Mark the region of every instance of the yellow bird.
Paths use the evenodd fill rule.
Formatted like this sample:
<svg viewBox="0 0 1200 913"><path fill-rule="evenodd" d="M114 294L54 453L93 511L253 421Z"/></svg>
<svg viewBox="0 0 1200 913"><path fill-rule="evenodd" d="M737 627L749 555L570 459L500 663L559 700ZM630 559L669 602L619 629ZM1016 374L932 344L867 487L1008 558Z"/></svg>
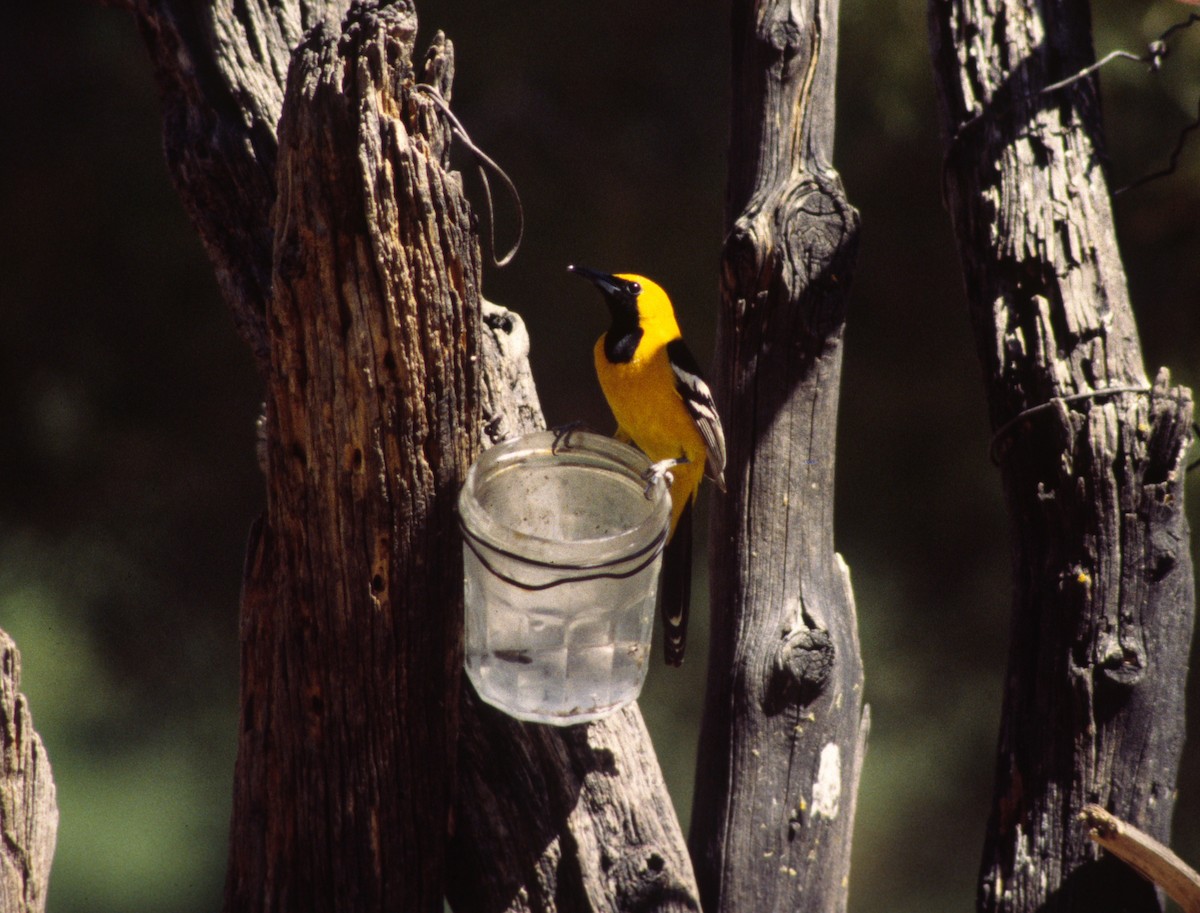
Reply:
<svg viewBox="0 0 1200 913"><path fill-rule="evenodd" d="M690 593L692 541L692 506L705 473L724 491L725 445L723 431L711 393L693 356L683 342L672 305L664 289L649 279L633 274L612 275L573 265L568 270L590 281L599 289L610 312L611 326L594 346L594 359L599 383L618 425L616 438L635 444L652 462L679 461L670 469L672 506L670 537L663 558L662 613L665 635L664 653L668 665L680 666L684 655Z"/></svg>

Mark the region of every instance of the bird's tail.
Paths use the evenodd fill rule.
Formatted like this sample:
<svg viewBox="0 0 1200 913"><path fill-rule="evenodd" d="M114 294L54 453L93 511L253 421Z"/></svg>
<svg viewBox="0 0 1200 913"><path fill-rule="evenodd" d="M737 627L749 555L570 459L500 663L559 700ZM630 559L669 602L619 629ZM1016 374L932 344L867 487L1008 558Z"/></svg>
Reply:
<svg viewBox="0 0 1200 913"><path fill-rule="evenodd" d="M685 650L691 586L693 499L689 499L684 508L663 554L661 614L664 631L664 652L666 664L677 667L682 664Z"/></svg>

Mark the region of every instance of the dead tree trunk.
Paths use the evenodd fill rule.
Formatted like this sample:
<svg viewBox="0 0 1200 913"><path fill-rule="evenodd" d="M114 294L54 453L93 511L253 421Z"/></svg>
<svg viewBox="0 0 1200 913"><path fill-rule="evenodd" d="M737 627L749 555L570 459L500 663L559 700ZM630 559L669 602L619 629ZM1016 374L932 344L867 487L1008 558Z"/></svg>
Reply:
<svg viewBox="0 0 1200 913"><path fill-rule="evenodd" d="M666 910L698 908L689 859L637 709L568 733L517 724L465 700L457 813L451 814L460 667L460 547L452 512L460 475L477 448L478 428L524 430L541 419L532 389L523 385L519 322L493 309L479 349L478 246L457 176L446 171L446 142L435 107L412 91L410 57L416 20L411 2L359 3L339 27L345 1L282 0L256 5L133 0L163 91L166 153L180 193L205 242L244 336L258 357L268 382L269 509L252 536L243 597L242 719L227 889L228 909L441 910L446 829L457 820L451 890L459 910L617 910L640 904ZM450 43L436 40L421 76L449 99L453 59Z"/></svg>
<svg viewBox="0 0 1200 913"><path fill-rule="evenodd" d="M690 841L705 911L837 911L845 908L852 824L867 727L854 605L847 568L832 547L834 448L846 296L857 243L858 219L832 166L838 3L834 0L793 3L740 0L733 7L733 102L722 289L715 376L729 447L728 494L717 503L712 526L712 646Z"/></svg>
<svg viewBox="0 0 1200 913"><path fill-rule="evenodd" d="M1183 501L1183 462L1192 411L1191 391L1171 385L1165 369L1148 384L1115 236L1104 170L1095 82L1086 78L1049 93L1041 91L1092 62L1089 13L1085 0L935 0L930 4L933 53L947 137L946 194L957 234L1013 532L1014 614L993 808L986 839L979 895L980 910L1158 910L1159 901L1150 885L1114 859L1101 858L1077 818L1085 804L1096 803L1159 839L1168 839L1184 730L1184 682L1194 614L1192 571Z"/></svg>
<svg viewBox="0 0 1200 913"><path fill-rule="evenodd" d="M410 7L356 8L342 24L315 28L292 57L279 135L272 290L267 309L267 512L257 539L243 622L242 710L227 894L230 910L439 910L443 894L444 843L453 782L461 656L461 563L453 498L476 448L479 413L477 361L480 266L461 186L438 165L446 141L431 103L413 93L410 66L417 21Z"/></svg>
<svg viewBox="0 0 1200 913"><path fill-rule="evenodd" d="M0 631L0 803L0 909L6 913L40 913L45 910L50 869L55 847L59 817L55 789L47 756L40 738L34 729L26 698L20 692L20 658L16 645L5 631Z"/></svg>

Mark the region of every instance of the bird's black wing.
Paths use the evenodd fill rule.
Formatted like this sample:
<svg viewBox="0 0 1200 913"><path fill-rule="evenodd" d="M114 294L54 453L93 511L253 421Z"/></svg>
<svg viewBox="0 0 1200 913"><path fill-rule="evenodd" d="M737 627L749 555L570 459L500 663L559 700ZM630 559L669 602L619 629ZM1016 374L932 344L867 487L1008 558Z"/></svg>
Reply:
<svg viewBox="0 0 1200 913"><path fill-rule="evenodd" d="M725 440L721 423L712 394L694 357L681 338L676 338L667 344L666 349L669 362L674 372L676 387L686 407L693 418L705 444L707 460L707 474L724 492L725 486L723 473L726 461Z"/></svg>

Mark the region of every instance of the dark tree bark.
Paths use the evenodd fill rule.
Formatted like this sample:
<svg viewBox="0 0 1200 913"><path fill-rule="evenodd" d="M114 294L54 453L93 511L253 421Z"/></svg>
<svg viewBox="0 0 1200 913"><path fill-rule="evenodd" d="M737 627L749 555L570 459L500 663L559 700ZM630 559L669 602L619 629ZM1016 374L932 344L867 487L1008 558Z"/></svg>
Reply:
<svg viewBox="0 0 1200 913"><path fill-rule="evenodd" d="M436 110L407 83L414 21L411 2L364 4L338 29L344 1L211 4L147 0L132 4L147 39L164 99L166 151L181 197L206 243L232 309L268 380L269 511L251 536L243 598L242 722L227 891L228 909L440 909L446 821L457 821L451 890L459 910L698 909L690 863L639 713L634 708L600 724L566 732L511 722L470 700L464 701L458 812L448 810L460 664L460 547L451 512L460 473L474 453L479 426L495 440L541 423L516 316L487 307L482 350L474 343L479 320L477 244L456 175L446 171L445 139ZM450 99L452 48L438 38L422 76ZM313 23L319 26L297 51L285 96L283 78L292 43ZM475 401L478 369L486 415Z"/></svg>
<svg viewBox="0 0 1200 913"><path fill-rule="evenodd" d="M413 92L410 64L417 20L410 6L356 7L341 25L314 28L292 58L279 133L272 289L267 308L267 512L258 536L250 590L269 585L267 597L248 599L243 620L242 712L227 890L229 910L440 910L443 895L444 847L453 782L461 656L461 562L454 505L459 485L475 450L479 411L477 360L480 263L460 182L439 164L446 139L428 100Z"/></svg>
<svg viewBox="0 0 1200 913"><path fill-rule="evenodd" d="M0 909L6 913L40 913L45 910L48 882L55 846L59 816L51 770L41 739L34 729L26 698L20 691L20 655L14 642L4 631L0 631L0 819Z"/></svg>
<svg viewBox="0 0 1200 913"><path fill-rule="evenodd" d="M461 740L460 799L456 806L457 837L452 845L448 894L456 913L508 911L512 913L628 913L632 911L700 911L690 859L639 710L631 705L606 720L563 729L523 724L479 703L470 693Z"/></svg>
<svg viewBox="0 0 1200 913"><path fill-rule="evenodd" d="M1183 463L1192 412L1191 391L1171 385L1165 369L1148 384L1115 236L1104 169L1096 86L1089 78L1047 94L1041 91L1092 62L1088 5L1082 0L935 0L930 4L933 53L947 139L946 195L960 245L970 307L1013 530L1014 616L993 806L984 853L979 900L980 910L1158 910L1154 888L1115 859L1101 858L1077 817L1092 802L1165 842L1169 835L1184 722L1184 683L1195 608L1188 531L1183 509Z"/></svg>
<svg viewBox="0 0 1200 913"><path fill-rule="evenodd" d="M741 0L733 6L733 97L727 212L715 380L729 447L728 494L717 502L712 525L712 646L690 842L706 911L829 911L845 909L854 807L867 730L855 612L847 568L832 547L834 448L846 295L857 243L858 219L832 166L838 3L834 0L793 3Z"/></svg>

